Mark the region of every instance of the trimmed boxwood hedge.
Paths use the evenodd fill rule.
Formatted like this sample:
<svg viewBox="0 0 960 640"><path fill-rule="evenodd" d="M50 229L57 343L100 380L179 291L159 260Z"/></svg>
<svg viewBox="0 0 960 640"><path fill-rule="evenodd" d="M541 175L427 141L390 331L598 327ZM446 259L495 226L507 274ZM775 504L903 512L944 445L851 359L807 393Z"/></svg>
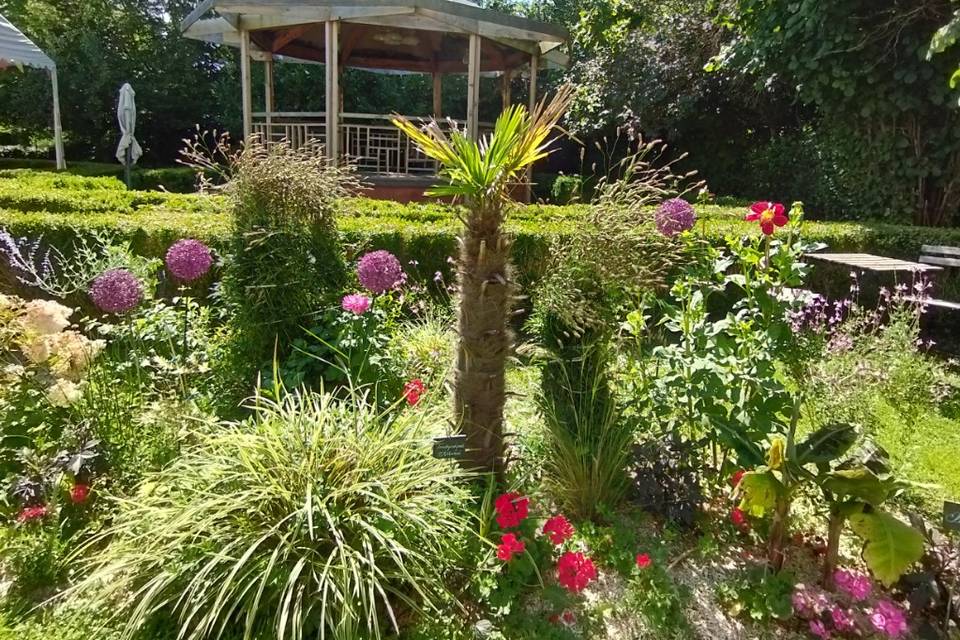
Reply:
<svg viewBox="0 0 960 640"><path fill-rule="evenodd" d="M91 177L17 169L0 171L0 225L15 235L35 238L42 235L46 241L66 249L77 229L111 233L132 243L136 252L149 256L161 257L172 242L183 237L194 237L224 249L230 232L229 203L224 197L127 190L116 177ZM415 262L419 275L449 274L448 257L455 254L457 230L460 224L455 208L441 204L402 204L389 201L354 198L345 200L339 227L352 255L374 248L391 250L405 262ZM922 244L960 245L960 229L931 228L875 223L806 222L805 237L825 243L834 251L865 252L916 260ZM512 211L507 226L515 234L514 259L521 285L529 284L541 275L553 240L576 232L577 222L587 213L586 205L528 205ZM728 234L758 233L756 226L742 221L744 206L698 205L698 231L719 242Z"/></svg>

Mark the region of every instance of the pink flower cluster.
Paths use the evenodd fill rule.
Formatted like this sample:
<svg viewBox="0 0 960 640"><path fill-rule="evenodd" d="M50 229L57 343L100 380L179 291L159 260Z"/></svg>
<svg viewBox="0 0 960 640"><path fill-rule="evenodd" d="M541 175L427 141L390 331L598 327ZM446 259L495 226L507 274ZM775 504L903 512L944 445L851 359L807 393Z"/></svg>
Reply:
<svg viewBox="0 0 960 640"><path fill-rule="evenodd" d="M343 297L341 304L342 309L357 315L362 315L371 307L371 299L361 294L348 294Z"/></svg>
<svg viewBox="0 0 960 640"><path fill-rule="evenodd" d="M856 601L862 601L869 597L872 591L872 583L870 579L867 575L843 569L838 569L834 575L834 581L837 587Z"/></svg>
<svg viewBox="0 0 960 640"><path fill-rule="evenodd" d="M834 595L819 589L798 585L792 597L794 613L800 618L806 621L810 632L814 637L824 640L835 637L863 637L875 633L891 639L901 638L907 634L908 628L905 611L901 607L886 599L879 600L870 606L865 606L864 602L872 592L872 584L867 576L852 571L840 570L833 576L839 591Z"/></svg>

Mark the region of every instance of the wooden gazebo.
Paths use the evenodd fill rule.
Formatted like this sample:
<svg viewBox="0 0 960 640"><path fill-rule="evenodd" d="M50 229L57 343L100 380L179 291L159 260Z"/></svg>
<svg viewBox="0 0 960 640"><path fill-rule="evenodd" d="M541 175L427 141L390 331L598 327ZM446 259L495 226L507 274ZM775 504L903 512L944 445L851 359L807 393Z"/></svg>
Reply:
<svg viewBox="0 0 960 640"><path fill-rule="evenodd" d="M187 37L240 47L244 136L256 135L268 143L284 139L294 145L321 144L331 159L347 158L377 184L397 186L408 183L417 191L436 174L435 163L420 154L411 142L389 123L387 114L343 113L339 78L342 67L433 75L433 116L440 119L443 74L468 74L466 121L450 120L476 139L485 125L478 118L480 75L499 74L504 105L509 104L511 79L525 73L529 78L531 103L537 99L537 71L548 64L564 66L568 59L558 48L567 41L567 31L557 26L485 9L465 0L286 0L202 0L181 25ZM325 112L293 112L277 110L273 84L274 61L325 64ZM265 110L254 112L251 83L251 59L265 64Z"/></svg>

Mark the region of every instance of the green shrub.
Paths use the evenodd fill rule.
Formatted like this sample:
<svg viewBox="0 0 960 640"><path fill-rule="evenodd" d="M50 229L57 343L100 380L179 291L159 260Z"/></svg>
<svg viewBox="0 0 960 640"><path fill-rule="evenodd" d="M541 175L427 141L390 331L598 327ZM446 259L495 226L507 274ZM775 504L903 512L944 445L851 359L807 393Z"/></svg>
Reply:
<svg viewBox="0 0 960 640"><path fill-rule="evenodd" d="M336 224L337 202L344 197L349 184L347 174L314 153L294 151L286 145L263 146L251 145L239 156L228 191L233 202L229 258L224 269L222 282L224 298L232 312L227 331L220 371L234 388L227 395L237 402L253 387L256 372L276 358L283 359L289 352L289 345L311 321L310 315L331 301L334 294L340 293L346 278L346 267Z"/></svg>
<svg viewBox="0 0 960 640"><path fill-rule="evenodd" d="M231 200L222 196L181 195L156 192L127 192L115 177L89 177L25 170L0 170L0 219L0 226L17 236L39 237L67 251L77 230L110 233L130 242L134 251L145 256L162 257L171 243L186 236L200 239L228 254L231 250ZM356 254L372 248L389 250L405 263L416 259L424 273L450 274L447 258L456 254L457 221L446 204L407 204L361 198L347 198L336 202L340 235L348 252ZM916 261L923 243L960 246L960 229L921 227L874 222L848 223L806 221L804 234L813 242L825 242L832 251L866 252ZM589 205L525 205L510 213L507 228L515 237L511 258L521 290L527 288L542 278L554 241L577 235L577 223L589 215ZM700 221L695 230L720 245L725 234L757 233L755 225L741 222L746 208L742 203L724 201L724 205L696 205Z"/></svg>
<svg viewBox="0 0 960 640"><path fill-rule="evenodd" d="M584 181L582 177L578 175L559 175L553 182L551 189L551 196L553 204L564 205L580 200L583 195Z"/></svg>
<svg viewBox="0 0 960 640"><path fill-rule="evenodd" d="M409 410L384 414L365 404L335 401L330 395L294 394L279 403L258 401L254 417L204 435L169 466L146 480L135 497L119 501L120 513L89 550L105 548L86 557L91 574L72 591L73 597L89 596L105 611L115 611L130 632L158 617L176 620L184 639L216 638L227 628L246 638L285 637L381 638L403 611L428 609L444 590L442 578L457 556L469 525L463 512L469 498L459 470L451 463L434 459L424 442L426 424L437 416Z"/></svg>

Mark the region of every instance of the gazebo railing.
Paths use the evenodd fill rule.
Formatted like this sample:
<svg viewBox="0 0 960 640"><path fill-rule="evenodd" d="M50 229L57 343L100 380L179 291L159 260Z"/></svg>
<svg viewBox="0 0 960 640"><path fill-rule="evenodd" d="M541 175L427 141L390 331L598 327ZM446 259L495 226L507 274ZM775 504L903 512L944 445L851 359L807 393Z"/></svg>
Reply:
<svg viewBox="0 0 960 640"><path fill-rule="evenodd" d="M434 175L437 169L436 163L422 154L408 137L390 123L390 116L378 114L342 113L339 131L341 152L360 172L385 174ZM295 148L323 146L326 140L326 114L322 112L259 112L254 114L253 133L268 144L286 140ZM443 120L443 126L456 126L463 131L466 122ZM481 133L490 130L491 125L481 125ZM419 118L411 117L414 122Z"/></svg>

